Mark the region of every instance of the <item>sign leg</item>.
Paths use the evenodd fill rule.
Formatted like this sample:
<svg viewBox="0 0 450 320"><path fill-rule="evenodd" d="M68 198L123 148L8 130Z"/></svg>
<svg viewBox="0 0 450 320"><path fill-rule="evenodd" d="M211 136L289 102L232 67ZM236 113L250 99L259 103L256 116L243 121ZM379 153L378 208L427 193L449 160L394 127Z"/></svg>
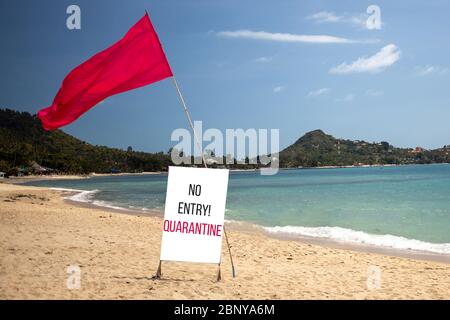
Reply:
<svg viewBox="0 0 450 320"><path fill-rule="evenodd" d="M217 282L221 281L221 265L219 262L218 267Z"/></svg>
<svg viewBox="0 0 450 320"><path fill-rule="evenodd" d="M159 263L155 276L152 278L157 279L161 279L161 261L160 259Z"/></svg>
<svg viewBox="0 0 450 320"><path fill-rule="evenodd" d="M225 237L227 246L229 253L232 269L232 275L234 279L236 277L236 273L234 264L233 259L229 242L226 230L225 229L225 225L223 229L224 231Z"/></svg>

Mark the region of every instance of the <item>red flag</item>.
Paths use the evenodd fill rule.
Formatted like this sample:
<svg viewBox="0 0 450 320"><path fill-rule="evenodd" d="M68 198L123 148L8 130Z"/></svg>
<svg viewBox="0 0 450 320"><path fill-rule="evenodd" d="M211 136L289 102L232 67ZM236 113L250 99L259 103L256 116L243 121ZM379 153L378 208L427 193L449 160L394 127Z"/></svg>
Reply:
<svg viewBox="0 0 450 320"><path fill-rule="evenodd" d="M65 77L52 105L39 111L37 116L41 119L43 127L47 130L53 130L71 123L95 105L112 95L127 91L159 81L173 75L156 33L147 14L145 14L126 34L123 38L110 47L98 53L74 69Z"/></svg>

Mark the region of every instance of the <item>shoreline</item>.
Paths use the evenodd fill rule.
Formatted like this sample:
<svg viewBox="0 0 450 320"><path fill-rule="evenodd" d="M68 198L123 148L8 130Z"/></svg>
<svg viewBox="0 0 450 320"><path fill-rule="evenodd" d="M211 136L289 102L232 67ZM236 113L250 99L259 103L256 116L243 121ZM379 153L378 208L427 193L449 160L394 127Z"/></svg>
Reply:
<svg viewBox="0 0 450 320"><path fill-rule="evenodd" d="M101 208L80 207L62 199L63 192L46 188L7 184L0 184L0 261L0 298L7 299L356 299L450 299L450 264L335 248L289 240L280 240L252 230L241 230L237 227L229 229L229 238L237 271L237 278L231 278L228 253L224 243L222 250L222 282L215 282L217 266L204 264L163 262L163 281L151 279L159 261L162 221L161 217L144 214L124 214ZM66 268L72 265L78 265L82 271L81 290L68 290L66 286L67 276ZM369 267L381 268L382 282L380 289L369 289L366 284Z"/></svg>
<svg viewBox="0 0 450 320"><path fill-rule="evenodd" d="M288 241L296 241L305 244L312 244L324 247L345 250L379 254L390 256L421 260L438 262L450 264L450 254L440 253L410 249L399 249L386 246L378 246L370 244L354 243L320 237L315 237L298 234L282 233L276 233L270 232L261 225L254 223L244 221L230 220L224 219L228 229L235 231L248 232L256 232L270 238ZM95 204L91 202L86 202L69 199L71 195L77 195L76 191L52 189L58 191L70 193L69 197L60 196L68 203L77 206L87 208L95 208L122 214L138 216L151 216L164 219L164 212L157 209L150 209L142 210Z"/></svg>
<svg viewBox="0 0 450 320"><path fill-rule="evenodd" d="M380 235L376 234L372 234L362 231L350 229L344 230L356 233L362 233L370 237L395 237L394 241L419 242L420 245L408 243L402 244L406 248L401 248L388 245L379 245L372 243L368 243L363 240L359 241L347 241L344 239L315 236L299 233L294 233L286 231L276 232L266 230L264 226L254 223L242 221L234 221L232 225L247 225L246 229L257 230L266 236L276 239L298 241L304 243L321 245L325 247L342 249L362 252L377 253L392 256L403 257L407 258L450 263L450 256L447 243L433 243L411 238L407 238L385 234ZM96 208L121 213L140 215L154 215L163 217L163 212L157 209L149 208L143 208L142 211L137 208L126 208L106 203L99 204L88 201L72 199L64 199L74 205L89 208ZM83 176L50 176L38 177L37 179L29 178L19 182L15 181L3 181L3 183L8 183L20 185L25 182L44 180L51 181L54 179L86 179L97 176L112 176L117 175L122 176L137 175L155 175L168 174L165 172L147 172L141 173L105 174ZM90 191L48 187L52 189L68 193L72 196ZM434 246L438 246L440 249L421 249L422 245ZM348 166L336 168L358 168L363 166ZM332 169L336 167L322 167L316 169ZM236 172L247 171L256 172L252 169L250 170L236 170ZM317 227L320 228L340 229L337 227ZM281 170L300 170L302 169L291 168ZM406 247L411 244L413 247ZM390 167L391 165L381 165ZM311 168L302 168L306 170ZM296 226L287 226L292 227L296 228Z"/></svg>
<svg viewBox="0 0 450 320"><path fill-rule="evenodd" d="M19 177L13 176L8 178L0 179L0 183L4 183L19 184L34 181L70 180L87 179L95 177L131 176L161 175L167 175L168 171L156 171L154 172L143 172L133 173L129 172L119 173L100 173L78 174L64 174L42 175L31 175ZM421 164L417 163L405 164L374 164L354 165L332 166L302 167L291 167L277 168L281 171L296 170L333 169L341 169L364 168L369 168L376 167L374 168L393 167L411 166L432 165L450 165L450 163L441 162L443 163L427 163ZM259 172L261 169L254 168L252 169L229 169L230 173L249 172Z"/></svg>
<svg viewBox="0 0 450 320"><path fill-rule="evenodd" d="M31 175L19 177L14 176L12 177L0 180L0 183L20 184L29 182L38 181L43 181L66 180L74 180L89 179L95 177L123 176L134 176L157 175L163 175L168 173L166 172L159 171L157 172L151 172L129 173L101 173L79 174L75 174L73 175L67 174L43 175Z"/></svg>

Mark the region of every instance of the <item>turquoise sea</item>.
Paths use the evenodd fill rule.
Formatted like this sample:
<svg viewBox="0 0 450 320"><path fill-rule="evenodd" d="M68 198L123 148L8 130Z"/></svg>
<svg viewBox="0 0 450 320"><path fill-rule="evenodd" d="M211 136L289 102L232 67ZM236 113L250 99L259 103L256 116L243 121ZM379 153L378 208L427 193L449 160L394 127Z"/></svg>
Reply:
<svg viewBox="0 0 450 320"><path fill-rule="evenodd" d="M263 176L256 172L231 172L228 189L226 219L249 222L264 226L268 232L328 239L350 243L359 243L399 249L409 249L446 254L450 254L450 163L439 165L420 165L385 167L280 170L278 174L273 176ZM95 177L80 180L36 181L29 183L33 185L69 189L74 189L78 191L71 199L103 206L125 208L145 212L149 209L163 209L165 198L167 175L136 175L134 176L117 176Z"/></svg>

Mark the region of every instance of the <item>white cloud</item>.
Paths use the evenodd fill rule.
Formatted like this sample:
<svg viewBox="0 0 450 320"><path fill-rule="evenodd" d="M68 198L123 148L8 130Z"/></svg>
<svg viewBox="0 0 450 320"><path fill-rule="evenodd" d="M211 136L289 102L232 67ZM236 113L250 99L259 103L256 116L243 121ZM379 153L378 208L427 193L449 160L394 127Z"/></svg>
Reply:
<svg viewBox="0 0 450 320"><path fill-rule="evenodd" d="M342 21L344 17L335 15L335 13L326 11L322 11L306 17L307 20L312 20L318 23L334 23Z"/></svg>
<svg viewBox="0 0 450 320"><path fill-rule="evenodd" d="M449 68L440 66L432 65L427 65L423 66L417 66L415 67L416 73L420 76L424 76L432 74L436 74L443 75L447 74L449 72Z"/></svg>
<svg viewBox="0 0 450 320"><path fill-rule="evenodd" d="M285 90L286 89L282 86L277 86L273 88L273 92L276 93L278 93Z"/></svg>
<svg viewBox="0 0 450 320"><path fill-rule="evenodd" d="M329 88L320 88L320 89L312 91L307 94L307 97L316 97L327 94L330 90Z"/></svg>
<svg viewBox="0 0 450 320"><path fill-rule="evenodd" d="M263 56L255 59L254 58L254 62L263 63L267 63L272 61L273 59L274 58L270 57Z"/></svg>
<svg viewBox="0 0 450 320"><path fill-rule="evenodd" d="M359 14L361 15L354 15L348 18L347 21L348 22L357 27L366 29L367 27L367 16L363 14ZM380 27L381 29L381 26Z"/></svg>
<svg viewBox="0 0 450 320"><path fill-rule="evenodd" d="M232 38L238 38L260 40L283 42L289 42L312 43L336 43L340 44L355 43L368 43L373 42L372 40L368 41L360 41L339 37L328 35L307 35L284 33L273 33L262 31L240 30L235 31L221 31L216 34L221 37Z"/></svg>
<svg viewBox="0 0 450 320"><path fill-rule="evenodd" d="M356 61L349 63L345 62L337 66L330 69L328 73L337 74L341 74L360 73L365 72L374 73L379 72L391 66L400 59L400 54L401 52L398 47L394 44L389 44L381 49L380 51L373 55L369 57L359 57Z"/></svg>
<svg viewBox="0 0 450 320"><path fill-rule="evenodd" d="M360 28L367 28L366 23L368 16L365 14L348 14L338 15L333 12L325 11L321 11L306 17L307 20L313 21L317 23L345 23L353 25Z"/></svg>
<svg viewBox="0 0 450 320"><path fill-rule="evenodd" d="M365 94L368 96L375 97L383 96L384 94L385 93L381 90L369 89L370 90L366 90Z"/></svg>

